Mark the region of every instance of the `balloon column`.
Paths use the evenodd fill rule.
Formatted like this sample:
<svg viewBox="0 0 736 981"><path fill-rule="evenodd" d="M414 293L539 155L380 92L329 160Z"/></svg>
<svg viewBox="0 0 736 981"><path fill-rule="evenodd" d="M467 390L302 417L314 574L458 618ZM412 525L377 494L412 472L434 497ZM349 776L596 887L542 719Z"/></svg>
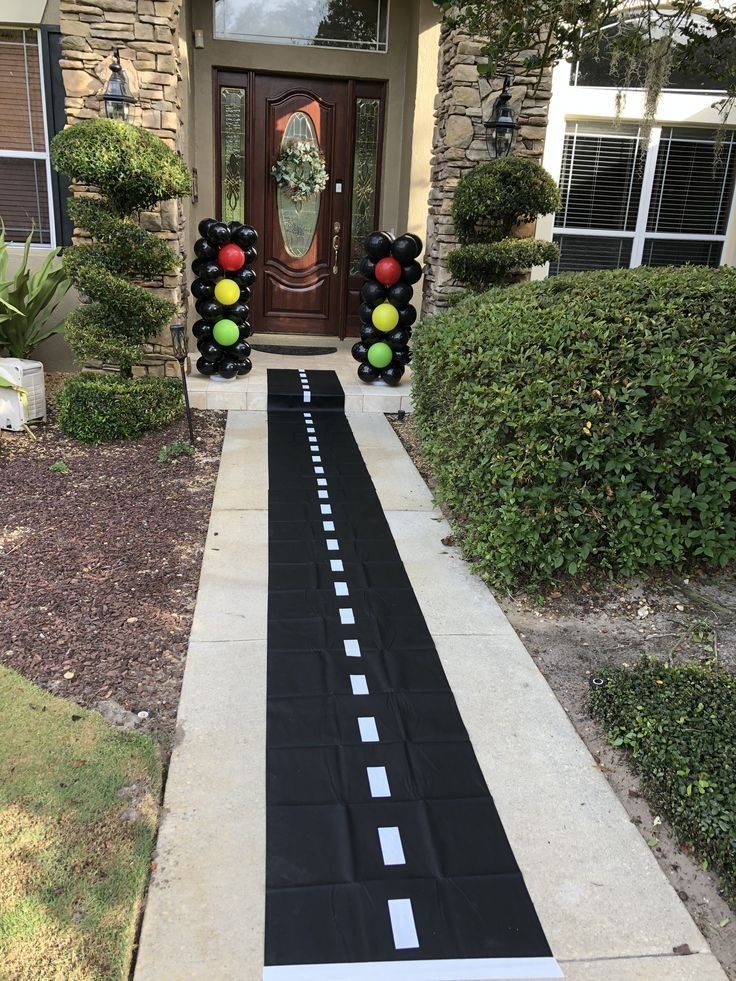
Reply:
<svg viewBox="0 0 736 981"><path fill-rule="evenodd" d="M194 245L195 258L191 267L196 277L190 287L200 319L192 326L200 356L196 364L197 370L206 377L217 374L226 379L247 374L252 368L250 357L251 349L246 339L251 333L248 304L256 277L251 265L258 256L255 247L258 237L256 231L250 226L234 221L227 224L211 219L205 219L199 223L198 229L201 236Z"/></svg>
<svg viewBox="0 0 736 981"><path fill-rule="evenodd" d="M366 280L361 293L361 340L352 347L352 356L359 362L358 375L363 382L369 383L379 378L392 386L398 385L412 356L408 345L417 316L416 310L411 304L414 286L422 276L422 268L416 260L423 248L422 240L412 234L406 234L394 239L386 232L374 231L364 241L365 256L360 267L361 274Z"/></svg>

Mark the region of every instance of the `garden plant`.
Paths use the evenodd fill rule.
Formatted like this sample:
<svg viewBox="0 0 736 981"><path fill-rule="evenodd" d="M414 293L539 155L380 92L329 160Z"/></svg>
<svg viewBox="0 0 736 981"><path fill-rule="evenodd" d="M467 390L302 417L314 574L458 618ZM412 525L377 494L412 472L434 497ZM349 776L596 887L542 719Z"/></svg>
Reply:
<svg viewBox="0 0 736 981"><path fill-rule="evenodd" d="M53 249L48 252L41 267L33 273L28 264L33 232L26 239L21 259L12 279L6 279L9 255L4 228L0 228L0 350L15 358L28 358L38 345L61 330L61 325L46 326L71 286L68 275L58 260L58 249Z"/></svg>
<svg viewBox="0 0 736 981"><path fill-rule="evenodd" d="M133 366L144 357L144 344L163 333L178 311L173 303L155 295L141 284L177 271L181 259L167 244L139 226L138 213L152 208L159 202L186 195L191 188L189 173L180 157L152 133L120 121L97 119L70 126L53 138L52 155L56 168L75 182L96 189L99 197L76 197L68 203L71 219L92 238L65 251L64 266L86 302L67 319L66 332L75 359L86 365L112 367L116 374L89 374L66 381L59 395L59 423L65 432L90 442L128 438L173 422L182 412L180 381L169 378L133 378Z"/></svg>
<svg viewBox="0 0 736 981"><path fill-rule="evenodd" d="M460 246L448 254L448 266L455 280L473 291L482 291L492 285L511 282L533 266L540 265L557 257L559 248L553 243L514 235L521 224L534 221L538 216L555 211L559 206L559 192L554 181L541 165L522 157L514 156L498 159L475 168L460 180L453 201L453 219Z"/></svg>
<svg viewBox="0 0 736 981"><path fill-rule="evenodd" d="M438 496L454 511L458 536L466 552L489 582L503 586L554 581L567 574L632 574L656 569L683 570L697 565L725 567L736 555L736 269L684 267L580 273L490 290L424 321L416 340L413 360L415 420L425 453L436 474Z"/></svg>

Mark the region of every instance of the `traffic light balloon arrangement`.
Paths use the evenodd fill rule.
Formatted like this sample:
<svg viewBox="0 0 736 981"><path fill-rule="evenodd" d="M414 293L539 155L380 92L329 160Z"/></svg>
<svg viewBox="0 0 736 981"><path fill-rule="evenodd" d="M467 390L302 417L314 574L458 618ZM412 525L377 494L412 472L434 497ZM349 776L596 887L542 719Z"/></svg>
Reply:
<svg viewBox="0 0 736 981"><path fill-rule="evenodd" d="M194 245L195 258L191 267L196 277L191 286L199 318L192 329L201 356L196 363L197 371L206 376L219 375L226 380L247 374L252 368L250 357L251 349L246 339L251 333L248 306L256 276L251 266L257 256L255 246L258 239L256 231L250 226L234 221L227 224L211 219L205 219L199 223L198 229L201 236Z"/></svg>
<svg viewBox="0 0 736 981"><path fill-rule="evenodd" d="M361 263L360 271L366 282L361 291L361 340L352 347L352 355L359 363L358 376L362 382L370 383L380 378L392 386L398 385L411 359L411 352L408 345L418 313L411 303L414 286L422 276L422 268L416 260L423 248L422 240L412 234L406 234L394 239L386 232L374 231L364 241L365 256Z"/></svg>

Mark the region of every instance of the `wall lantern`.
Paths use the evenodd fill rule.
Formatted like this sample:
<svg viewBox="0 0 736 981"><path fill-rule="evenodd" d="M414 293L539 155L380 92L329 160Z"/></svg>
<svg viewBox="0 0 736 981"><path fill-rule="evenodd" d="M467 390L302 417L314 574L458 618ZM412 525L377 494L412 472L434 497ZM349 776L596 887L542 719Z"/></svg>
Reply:
<svg viewBox="0 0 736 981"><path fill-rule="evenodd" d="M484 123L486 130L486 139L489 155L493 158L501 158L509 155L515 143L517 130L519 129L513 110L510 104L511 100L510 86L511 82L510 75L505 75L501 93L495 101L490 119Z"/></svg>
<svg viewBox="0 0 736 981"><path fill-rule="evenodd" d="M130 106L134 104L136 100L131 94L126 75L120 63L119 49L115 49L110 67L110 76L103 95L103 99L107 118L124 121L128 118Z"/></svg>
<svg viewBox="0 0 736 981"><path fill-rule="evenodd" d="M186 329L182 324L174 324L170 328L173 352L174 356L179 363L183 388L190 441L193 447L195 444L195 439L193 430L192 415L189 397L185 365L188 355L188 341Z"/></svg>

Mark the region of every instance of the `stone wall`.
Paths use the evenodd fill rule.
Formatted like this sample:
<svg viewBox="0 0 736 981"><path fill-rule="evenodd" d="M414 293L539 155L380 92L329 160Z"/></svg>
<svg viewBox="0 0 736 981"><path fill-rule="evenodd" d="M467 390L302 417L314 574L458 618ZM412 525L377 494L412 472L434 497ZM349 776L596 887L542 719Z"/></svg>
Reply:
<svg viewBox="0 0 736 981"><path fill-rule="evenodd" d="M489 118L495 101L502 87L503 79L484 80L478 75L477 65L483 61L481 54L482 44L464 32L443 27L440 42L438 73L438 92L435 105L435 121L426 247L423 312L430 313L447 306L449 297L461 289L454 284L445 263L447 253L457 246L451 213L453 194L461 177L478 164L490 160L483 121ZM525 74L522 65L516 65L511 90L513 108L520 128L513 152L541 162L551 90L551 78L546 76L535 93L536 77Z"/></svg>
<svg viewBox="0 0 736 981"><path fill-rule="evenodd" d="M60 0L60 28L63 36L61 68L65 87L67 120L69 124L105 114L101 98L109 76L113 49L119 48L122 66L137 102L131 109L130 121L153 132L174 150L184 151L184 125L180 92L181 72L179 37L180 0ZM168 201L141 215L141 225L165 240L183 256L184 238L184 216L181 202ZM171 347L168 333L148 345L145 361L133 370L138 375L149 373L179 375L178 364L167 355ZM145 285L178 305L180 322L186 322L184 273L180 272Z"/></svg>

